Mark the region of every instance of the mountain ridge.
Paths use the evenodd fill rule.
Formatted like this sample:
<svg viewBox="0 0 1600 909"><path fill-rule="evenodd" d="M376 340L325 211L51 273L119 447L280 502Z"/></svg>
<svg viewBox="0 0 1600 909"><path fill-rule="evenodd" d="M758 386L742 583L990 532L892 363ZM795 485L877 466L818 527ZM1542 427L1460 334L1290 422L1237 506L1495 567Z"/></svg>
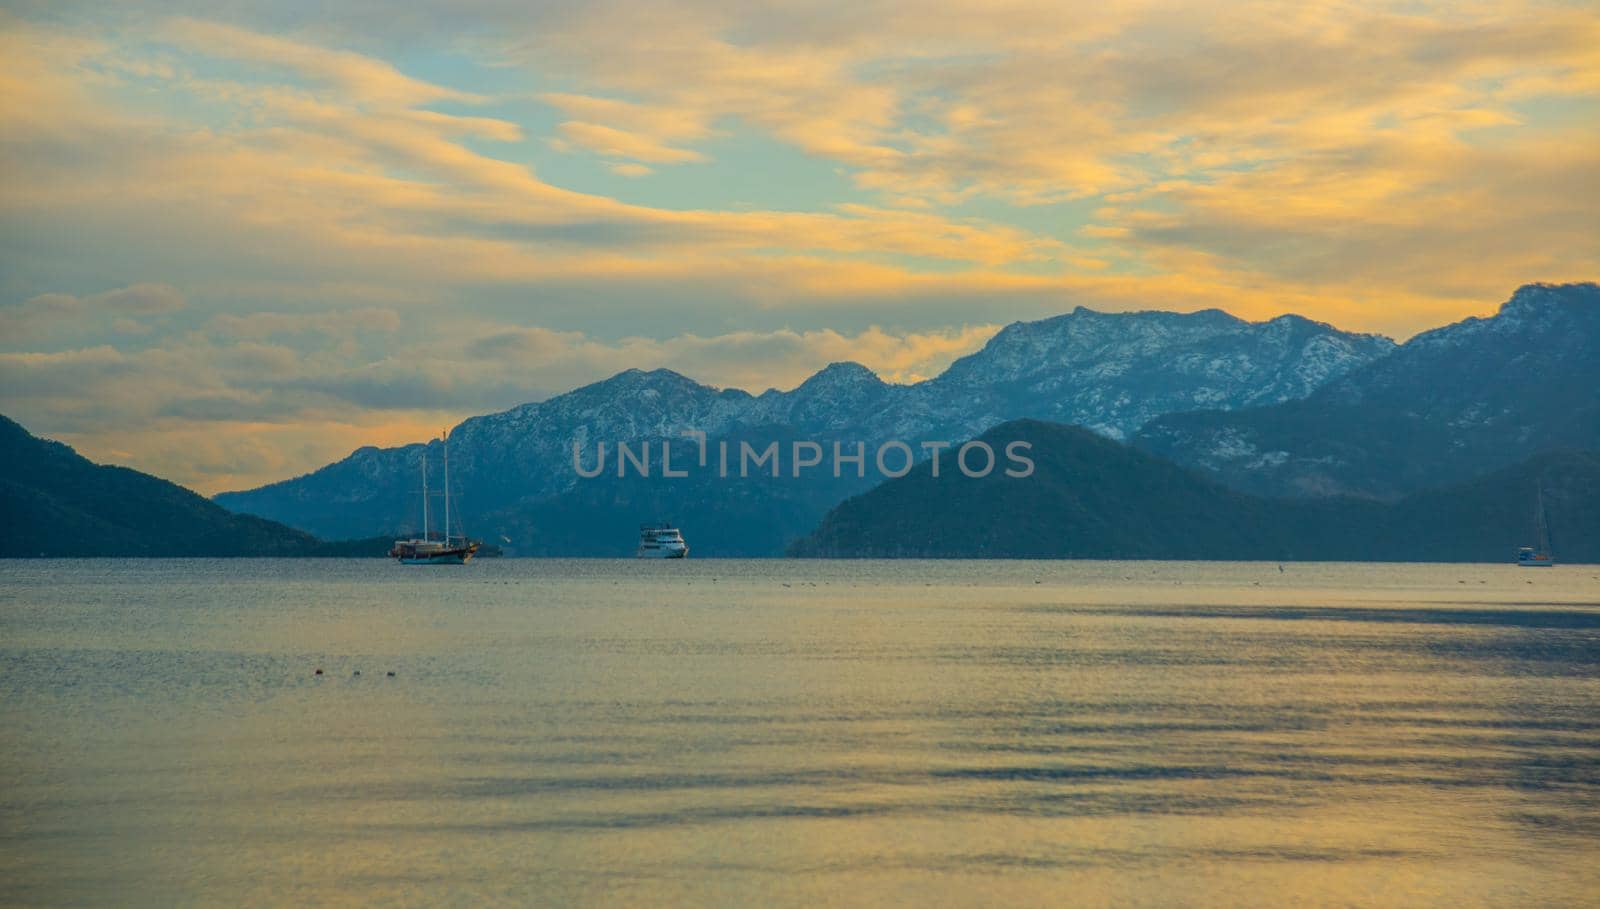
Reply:
<svg viewBox="0 0 1600 909"><path fill-rule="evenodd" d="M1108 435L1123 437L1158 412L1197 406L1231 407L1298 396L1330 377L1387 353L1394 342L1376 336L1347 333L1298 316L1251 323L1220 311L1101 313L1081 306L1068 313L1035 322L1015 322L938 376L912 385L891 385L859 363L834 362L789 391L718 389L667 369L631 369L566 393L462 421L451 433L452 482L465 507L480 515L528 506L572 492L571 447L592 451L596 442L678 438L685 429L703 430L710 439L769 426L821 440L964 439L1007 418L1030 416L1085 423ZM215 496L218 503L330 536L362 535L415 522L409 513L422 457L438 463L439 442L384 448L363 447L340 461L276 484ZM813 493L824 499L834 494L819 486Z"/></svg>
<svg viewBox="0 0 1600 909"><path fill-rule="evenodd" d="M1387 356L1355 368L1301 399L1228 412L1178 412L1155 418L1133 437L1135 445L1182 464L1202 469L1235 488L1261 494L1315 496L1338 494L1393 499L1428 486L1458 481L1557 448L1600 449L1600 286L1582 284L1525 284L1490 317L1473 317L1417 335Z"/></svg>

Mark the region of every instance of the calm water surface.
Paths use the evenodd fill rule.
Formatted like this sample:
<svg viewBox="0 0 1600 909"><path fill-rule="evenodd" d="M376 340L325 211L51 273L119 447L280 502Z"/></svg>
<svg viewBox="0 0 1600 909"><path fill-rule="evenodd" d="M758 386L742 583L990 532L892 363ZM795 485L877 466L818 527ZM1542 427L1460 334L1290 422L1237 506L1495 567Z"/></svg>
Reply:
<svg viewBox="0 0 1600 909"><path fill-rule="evenodd" d="M1600 567L1253 564L693 561L484 561L465 567L399 567L384 561L104 561L0 562L0 905L495 904L1022 903L1040 905L1593 905L1600 896Z"/></svg>

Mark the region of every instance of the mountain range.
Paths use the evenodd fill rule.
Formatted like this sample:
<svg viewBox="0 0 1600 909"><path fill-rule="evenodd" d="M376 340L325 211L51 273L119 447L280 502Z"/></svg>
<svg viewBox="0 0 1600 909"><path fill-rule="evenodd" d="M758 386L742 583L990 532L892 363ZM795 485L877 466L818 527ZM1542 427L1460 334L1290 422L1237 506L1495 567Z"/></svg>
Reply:
<svg viewBox="0 0 1600 909"><path fill-rule="evenodd" d="M1591 283L1521 287L1492 318L1473 318L1418 335L1389 354L1345 372L1300 399L1250 409L1171 414L1151 420L1133 438L1136 446L1208 473L1234 488L1272 495L1306 496L1351 495L1391 499L1431 486L1457 482L1543 452L1562 448L1600 449L1600 286Z"/></svg>
<svg viewBox="0 0 1600 909"><path fill-rule="evenodd" d="M632 370L550 399L463 421L451 434L451 482L468 531L525 555L626 555L640 521L667 518L685 529L696 554L732 556L887 553L954 554L912 532L917 519L938 514L944 527L975 521L988 543L965 554L1095 554L1155 557L1503 558L1509 538L1525 544L1532 497L1545 488L1558 514L1564 559L1600 536L1584 485L1600 433L1600 288L1577 285L1526 285L1489 318L1470 318L1398 344L1289 315L1253 324L1219 312L1105 314L1081 308L1054 318L1010 325L933 380L891 385L856 363L833 363L790 391L715 389L668 370ZM0 431L9 474L0 489L8 526L0 554L100 554L281 555L381 552L393 535L417 526L419 472L425 456L439 482L440 443L364 449L303 477L207 500L172 484L124 468L100 467L5 420ZM1049 441L1035 482L997 488L955 477L924 489L926 462L901 480L879 470L871 453L887 440L904 440L920 460L919 443L976 438L998 426L1023 427ZM782 470L724 477L702 465L706 452L778 444ZM864 470L798 470L791 457L811 442L820 450L864 444ZM657 475L618 474L617 443L649 444ZM574 446L592 464L604 442L612 458L598 477L581 479L573 461ZM1035 531L1013 539L993 515L995 507ZM662 446L686 476L660 476ZM682 434L705 432L705 448Z"/></svg>
<svg viewBox="0 0 1600 909"><path fill-rule="evenodd" d="M631 527L641 520L663 516L695 530L701 549L725 555L774 555L813 526L830 507L884 478L880 475L806 478L799 482L652 482L606 476L581 482L572 467L573 444L592 456L597 444L679 439L683 430L702 430L711 441L797 439L865 443L870 450L886 439L951 441L968 438L1004 420L1027 417L1082 424L1115 439L1126 437L1158 414L1198 408L1231 409L1298 399L1351 370L1388 355L1396 345L1384 337L1348 333L1293 315L1253 324L1219 311L1105 313L1080 308L1058 317L1006 326L979 351L957 361L937 378L910 385L888 384L858 363L833 363L790 391L749 392L708 387L669 370L631 370L551 399L464 421L450 433L452 484L476 534L509 539L522 554L608 554L631 546ZM249 491L221 494L218 503L332 537L357 536L415 526L417 480L423 457L438 465L441 445L434 442L386 449L366 448L310 474Z"/></svg>

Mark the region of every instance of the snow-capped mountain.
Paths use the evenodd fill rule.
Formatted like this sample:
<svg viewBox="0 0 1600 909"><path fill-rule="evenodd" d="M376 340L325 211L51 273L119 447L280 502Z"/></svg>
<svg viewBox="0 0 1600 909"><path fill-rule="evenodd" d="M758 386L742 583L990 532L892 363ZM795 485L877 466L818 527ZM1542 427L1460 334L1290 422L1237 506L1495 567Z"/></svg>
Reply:
<svg viewBox="0 0 1600 909"><path fill-rule="evenodd" d="M1154 453L1212 472L1235 488L1271 494L1308 495L1348 494L1387 498L1495 470L1541 452L1563 448L1600 448L1600 286L1585 284L1523 286L1491 318L1472 318L1418 335L1389 355L1344 374L1302 399L1275 406L1220 413L1178 413L1153 420L1136 436L1135 443Z"/></svg>
<svg viewBox="0 0 1600 909"><path fill-rule="evenodd" d="M450 481L459 514L475 514L553 496L578 481L571 462L574 442L592 458L596 442L678 437L682 429L695 428L714 434L725 432L756 398L738 389L718 390L666 369L647 371L633 369L543 401L465 420L451 431ZM282 514L290 524L334 540L410 528L418 522L418 493L423 457L428 458L434 485L438 484L443 451L439 441L391 448L363 447L342 460L305 475L245 492L220 494L215 501L233 510L257 515Z"/></svg>
<svg viewBox="0 0 1600 909"><path fill-rule="evenodd" d="M843 431L859 427L865 418L885 408L897 406L904 400L909 387L887 384L867 367L851 362L835 362L813 375L793 390L786 392L770 389L757 397L742 415L742 422L748 425L771 425L790 426L817 431Z"/></svg>
<svg viewBox="0 0 1600 909"><path fill-rule="evenodd" d="M1299 316L1287 315L1262 323L1250 323L1216 309L1186 314L1167 312L1103 313L1080 307L1070 313L1041 321L1013 324L1000 331L981 351L959 360L940 376L913 388L904 415L926 414L929 422L959 438L968 438L1004 421L1027 417L1083 426L1112 438L1124 438L1158 415L1184 410L1226 410L1301 398L1333 378L1391 352L1395 342L1380 336L1345 333Z"/></svg>
<svg viewBox="0 0 1600 909"><path fill-rule="evenodd" d="M710 438L765 429L784 437L861 441L872 447L887 439L960 441L1006 420L1029 417L1083 425L1110 437L1123 438L1154 417L1177 410L1234 408L1297 399L1341 374L1386 355L1394 343L1379 336L1352 334L1293 315L1253 324L1216 310L1187 314L1165 312L1101 313L1081 307L1063 316L1007 326L980 351L963 358L935 379L912 385L889 385L858 363L833 363L790 391L769 390L759 395L707 386L668 370L628 371L562 395L465 421L451 433L451 479L462 509L477 515L525 507L573 489L579 479L572 467L573 443L592 456L597 442L677 439L684 430L703 430ZM421 457L438 464L439 445L362 449L341 461L292 480L216 497L224 506L288 523L326 537L363 536L413 525ZM849 483L813 491L803 512L828 507L860 487Z"/></svg>

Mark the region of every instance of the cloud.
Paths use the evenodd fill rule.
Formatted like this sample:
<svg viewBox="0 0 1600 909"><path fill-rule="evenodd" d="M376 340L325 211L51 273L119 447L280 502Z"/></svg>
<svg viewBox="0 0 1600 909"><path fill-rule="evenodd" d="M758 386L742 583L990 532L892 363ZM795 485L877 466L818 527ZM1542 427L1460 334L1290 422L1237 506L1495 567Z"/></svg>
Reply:
<svg viewBox="0 0 1600 909"><path fill-rule="evenodd" d="M415 107L431 100L468 96L400 75L391 67L344 51L324 56L308 45L183 19L168 30L202 53L327 81L346 93L330 95L293 84L179 76L167 86L203 106L226 105L249 113L224 128L186 129L177 124L139 120L119 124L109 98L64 109L47 128L19 129L4 162L21 178L0 193L7 214L114 232L126 250L160 239L152 255L191 271L223 254L257 267L288 267L310 276L367 277L386 270L401 281L423 272L438 280L534 281L573 275L666 276L692 269L712 273L745 256L756 262L812 253L867 258L916 256L996 266L1056 256L1061 242L984 219L854 205L813 212L650 208L553 186L522 164L490 156L462 139L470 135L504 142L522 135L517 125L492 117L466 117ZM636 135L614 128L571 125L566 132L603 145L609 154L655 161L696 159L697 153L636 141ZM568 107L622 117L674 136L694 134L696 127L668 127L660 117L563 97ZM81 57L38 61L55 72L81 72L99 66L93 47ZM81 153L67 161L47 152L43 133L67 137ZM21 83L16 108L44 102Z"/></svg>
<svg viewBox="0 0 1600 909"><path fill-rule="evenodd" d="M552 146L564 151L584 150L608 158L619 158L654 164L675 164L708 161L704 154L674 144L705 138L713 133L705 120L691 113L643 106L616 99L563 93L547 93L540 98L574 118L558 125L558 137L551 140ZM625 175L639 175L636 171Z"/></svg>
<svg viewBox="0 0 1600 909"><path fill-rule="evenodd" d="M168 285L156 283L143 283L105 292L83 300L84 307L127 316L158 315L177 311L185 306L184 297L175 289Z"/></svg>
<svg viewBox="0 0 1600 909"><path fill-rule="evenodd" d="M918 381L942 371L952 360L980 348L1000 327L987 324L930 332L895 333L873 326L853 334L829 330L738 331L714 336L683 334L663 339L628 337L609 342L574 333L537 328L505 329L474 339L463 347L463 359L494 363L497 372L535 369L535 383L554 388L567 388L629 368L668 367L715 385L743 387L756 392L768 387L792 388L826 364L846 360L862 363L889 381Z"/></svg>
<svg viewBox="0 0 1600 909"><path fill-rule="evenodd" d="M202 53L291 70L309 76L349 98L376 105L403 109L439 101L480 102L482 95L452 89L405 76L391 65L364 55L292 40L211 21L180 17L167 23L163 34L175 42Z"/></svg>
<svg viewBox="0 0 1600 909"><path fill-rule="evenodd" d="M632 5L568 10L503 55L593 81L591 91L543 92L536 97L567 115L550 138L576 151L602 154L613 173L632 177L708 156L696 148L732 117L848 168L849 177L884 201L840 200L820 211L656 209L551 185L524 164L492 156L470 139L520 143L525 129L503 117L470 117L419 107L436 102L487 103L487 96L418 80L370 56L200 20L176 19L159 33L185 51L260 67L265 81L149 75L204 105L237 105L251 115L224 128L185 131L92 106L106 45L53 37L41 85L71 85L79 97L49 128L19 129L14 183L0 194L12 214L119 232L126 248L161 237L154 259L187 278L220 256L243 257L246 271L291 268L312 280L365 281L378 274L434 284L593 282L601 295L646 286L718 286L794 306L818 294L848 299L885 288L908 300L934 270L1005 295L1022 272L1068 289L1087 272L1171 274L1177 258L1212 253L1221 288L1330 279L1339 268L1310 269L1291 244L1260 244L1251 257L1228 254L1228 229L1201 238L1224 191L1231 205L1280 204L1279 235L1322 244L1328 219L1308 206L1342 204L1443 163L1452 181L1428 180L1438 193L1472 185L1471 169L1450 165L1455 145L1483 146L1485 130L1519 129L1528 92L1580 92L1594 83L1593 15L1565 9L1534 18L1513 7L1484 7L1464 26L1385 10L1309 10L1274 19L1271 5L1244 3L1201 12L1133 5L1067 18L1047 5L1015 4L987 19L956 10L936 23L913 23L876 7L807 38L807 29L769 10L737 18L693 5L610 48L592 47ZM985 196L1028 205L1099 195L1095 223L1054 236L948 209ZM1474 288L1414 276L1404 293L1453 303L1472 291L1489 297L1526 278L1527 255L1486 269L1478 256ZM1522 242L1576 249L1568 231L1532 219ZM80 154L66 164L28 143L41 133L69 137ZM1500 182L1494 195L1473 191L1486 211L1516 203L1514 187ZM1389 273L1404 272L1398 248L1375 242L1368 250ZM1573 199L1585 184L1580 168L1550 173ZM1595 260L1580 251L1546 258L1579 273ZM16 109L48 107L19 85ZM1332 282L1321 302L1335 306L1344 290ZM1585 132L1539 142L1593 142ZM93 147L118 148L116 155L82 157ZM1362 184L1339 179L1357 167Z"/></svg>
<svg viewBox="0 0 1600 909"><path fill-rule="evenodd" d="M695 151L675 148L660 144L646 137L602 125L569 120L559 126L560 139L556 140L557 146L563 149L576 146L608 158L623 158L654 163L672 163L701 162L707 160L705 156Z"/></svg>
<svg viewBox="0 0 1600 909"><path fill-rule="evenodd" d="M0 306L0 344L11 346L39 341L58 336L83 336L109 327L123 334L144 334L150 330L148 318L168 315L184 308L186 300L175 288L161 283L141 283L82 297L59 293L43 294L18 303Z"/></svg>
<svg viewBox="0 0 1600 909"><path fill-rule="evenodd" d="M265 339L273 336L315 334L342 338L361 333L392 334L400 329L401 317L395 310L386 308L365 307L308 313L282 312L254 312L243 315L222 314L212 319L206 326L208 332L220 337L235 339Z"/></svg>
<svg viewBox="0 0 1600 909"><path fill-rule="evenodd" d="M1600 142L1581 130L1547 135L1527 134L1490 146L1412 136L1406 139L1380 136L1329 156L1289 163L1269 171L1251 171L1171 190L1168 209L1130 215L1131 240L1151 247L1155 255L1208 253L1228 268L1311 285L1347 285L1354 276L1370 288L1451 289L1465 296L1484 286L1510 287L1532 276L1580 280L1600 266L1593 230L1592 192L1573 192L1583 185L1600 192Z"/></svg>

